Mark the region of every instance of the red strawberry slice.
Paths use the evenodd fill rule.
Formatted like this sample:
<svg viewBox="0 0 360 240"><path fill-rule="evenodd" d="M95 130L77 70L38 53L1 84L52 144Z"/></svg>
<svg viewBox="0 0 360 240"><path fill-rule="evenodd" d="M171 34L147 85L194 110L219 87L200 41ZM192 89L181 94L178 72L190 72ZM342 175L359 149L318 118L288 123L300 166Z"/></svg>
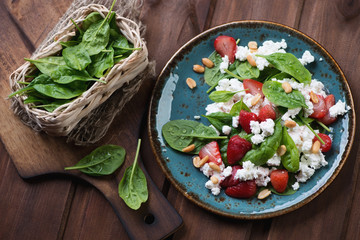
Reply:
<svg viewBox="0 0 360 240"><path fill-rule="evenodd" d="M332 142L331 138L327 135L322 133L318 133L319 137L326 143L324 144L321 143L320 148L322 152L327 152L331 149L332 143ZM313 142L318 141L319 141L317 137L315 136L313 140Z"/></svg>
<svg viewBox="0 0 360 240"><path fill-rule="evenodd" d="M234 165L236 166L232 166L232 171L231 175L225 178L220 184L220 186L224 188L233 186L237 185L240 181L239 179L235 179L236 172L240 169L242 169L242 166L238 165Z"/></svg>
<svg viewBox="0 0 360 240"><path fill-rule="evenodd" d="M232 165L236 163L242 159L245 155L246 153L252 149L252 144L248 141L242 138L238 135L234 135L236 136L231 137L228 143L227 152L227 159L229 164Z"/></svg>
<svg viewBox="0 0 360 240"><path fill-rule="evenodd" d="M273 187L276 191L280 193L284 192L287 186L288 181L289 177L288 172L287 170L282 169L280 170L275 170L270 173L270 180Z"/></svg>
<svg viewBox="0 0 360 240"><path fill-rule="evenodd" d="M220 165L222 164L222 160L218 143L215 141L213 141L207 144L203 147L201 149L199 152L199 156L201 159L207 156L209 156L209 161L207 162L212 162L218 165Z"/></svg>
<svg viewBox="0 0 360 240"><path fill-rule="evenodd" d="M236 49L236 41L233 37L227 36L219 36L215 39L214 44L215 49L223 58L226 54L228 56L230 64L231 63L233 63L235 59Z"/></svg>
<svg viewBox="0 0 360 240"><path fill-rule="evenodd" d="M249 94L256 95L257 93L261 94L262 97L264 97L264 95L262 91L263 83L257 81L252 79L246 79L244 80L243 81L243 85L244 89L248 89L246 91L246 93L251 93Z"/></svg>
<svg viewBox="0 0 360 240"><path fill-rule="evenodd" d="M317 95L318 99L318 103L313 103L313 108L314 112L310 115L309 116L309 117L314 118L318 118L316 119L323 118L326 114L327 110L325 100L322 95Z"/></svg>
<svg viewBox="0 0 360 240"><path fill-rule="evenodd" d="M270 119L275 120L276 118L276 113L272 106L269 104L266 105L260 108L258 118L261 122L265 121L270 118Z"/></svg>
<svg viewBox="0 0 360 240"><path fill-rule="evenodd" d="M239 116L239 123L241 126L248 134L251 133L250 122L253 121L258 121L258 118L256 114L251 112L248 112L244 110L241 110Z"/></svg>
<svg viewBox="0 0 360 240"><path fill-rule="evenodd" d="M257 187L255 181L256 180L250 180L248 181L243 181L238 183L237 185L226 188L225 193L226 194L231 197L240 198L249 198L255 195L257 191Z"/></svg>
<svg viewBox="0 0 360 240"><path fill-rule="evenodd" d="M335 98L333 94L329 94L325 99L325 102L327 111L325 116L323 118L319 119L318 120L326 125L329 125L336 121L336 117L331 117L329 111L330 108L335 105Z"/></svg>

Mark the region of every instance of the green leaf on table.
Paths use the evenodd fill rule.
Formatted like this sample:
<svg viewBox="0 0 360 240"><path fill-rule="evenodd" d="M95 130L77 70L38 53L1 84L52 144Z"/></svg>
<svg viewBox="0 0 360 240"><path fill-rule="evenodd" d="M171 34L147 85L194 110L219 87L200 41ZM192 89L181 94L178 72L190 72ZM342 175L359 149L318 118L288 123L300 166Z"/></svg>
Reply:
<svg viewBox="0 0 360 240"><path fill-rule="evenodd" d="M123 199L127 206L134 210L139 209L142 203L146 202L148 199L148 192L147 183L145 175L139 166L137 162L141 143L141 139L139 139L136 154L135 159L132 166L128 167L125 171L124 175L119 184L118 189L119 196Z"/></svg>
<svg viewBox="0 0 360 240"><path fill-rule="evenodd" d="M65 170L72 170L76 169L88 175L93 176L98 176L109 175L115 172L123 163L125 158L126 152L124 148L120 146L114 145L104 145L97 148L88 155L81 159L78 163L71 167L66 167Z"/></svg>

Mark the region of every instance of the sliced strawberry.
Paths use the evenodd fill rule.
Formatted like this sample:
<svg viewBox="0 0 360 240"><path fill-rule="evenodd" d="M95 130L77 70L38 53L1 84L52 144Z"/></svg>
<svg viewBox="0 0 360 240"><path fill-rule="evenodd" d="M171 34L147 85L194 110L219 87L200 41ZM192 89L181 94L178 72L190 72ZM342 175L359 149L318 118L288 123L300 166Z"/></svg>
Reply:
<svg viewBox="0 0 360 240"><path fill-rule="evenodd" d="M223 58L226 54L228 56L230 64L231 63L233 63L235 59L236 49L236 40L232 37L222 35L224 36L219 36L215 39L214 44L215 49Z"/></svg>
<svg viewBox="0 0 360 240"><path fill-rule="evenodd" d="M241 110L239 116L239 123L241 126L248 134L251 133L250 122L253 121L258 121L258 118L256 114L251 112L248 112L244 110Z"/></svg>
<svg viewBox="0 0 360 240"><path fill-rule="evenodd" d="M280 193L284 192L287 186L288 180L289 178L288 171L283 169L281 170L275 170L270 173L270 180L273 187L276 191Z"/></svg>
<svg viewBox="0 0 360 240"><path fill-rule="evenodd" d="M317 95L318 99L318 101L317 103L313 103L313 108L314 112L310 115L309 116L309 117L318 119L323 118L326 114L327 110L325 100L323 96L319 95Z"/></svg>
<svg viewBox="0 0 360 240"><path fill-rule="evenodd" d="M270 119L275 120L276 118L276 113L273 107L269 104L266 105L260 108L258 118L261 122L265 121L270 118Z"/></svg>
<svg viewBox="0 0 360 240"><path fill-rule="evenodd" d="M258 93L262 95L263 98L264 96L264 95L262 91L263 83L257 81L252 79L246 79L244 80L243 81L243 85L244 89L248 89L246 91L246 93L251 93L249 94L256 95Z"/></svg>
<svg viewBox="0 0 360 240"><path fill-rule="evenodd" d="M228 143L227 152L227 159L229 164L232 165L236 163L242 159L245 155L246 153L252 149L252 144L248 141L242 138L238 135L234 135L236 136L231 137Z"/></svg>
<svg viewBox="0 0 360 240"><path fill-rule="evenodd" d="M322 152L327 152L331 149L332 143L332 142L331 138L327 135L322 133L318 133L319 137L326 143L324 144L321 143L320 148ZM315 136L313 140L313 142L318 141L319 141L317 137Z"/></svg>
<svg viewBox="0 0 360 240"><path fill-rule="evenodd" d="M209 156L209 162L212 162L218 165L220 165L222 164L222 160L218 143L215 141L213 141L207 144L203 147L201 149L199 152L199 156L201 159L207 156Z"/></svg>
<svg viewBox="0 0 360 240"><path fill-rule="evenodd" d="M248 181L243 181L238 183L237 185L226 188L225 193L226 194L231 197L240 198L249 198L255 195L257 191L257 187L255 181L256 180L250 180Z"/></svg>
<svg viewBox="0 0 360 240"><path fill-rule="evenodd" d="M231 175L225 178L220 184L220 186L224 188L233 186L237 185L240 181L239 179L235 179L236 172L240 169L242 169L242 166L238 165L234 165L236 166L232 166L232 171Z"/></svg>
<svg viewBox="0 0 360 240"><path fill-rule="evenodd" d="M325 99L325 102L327 111L325 116L323 118L319 119L318 120L326 125L329 125L336 121L336 117L331 117L329 111L330 108L335 105L335 98L333 94L329 94Z"/></svg>

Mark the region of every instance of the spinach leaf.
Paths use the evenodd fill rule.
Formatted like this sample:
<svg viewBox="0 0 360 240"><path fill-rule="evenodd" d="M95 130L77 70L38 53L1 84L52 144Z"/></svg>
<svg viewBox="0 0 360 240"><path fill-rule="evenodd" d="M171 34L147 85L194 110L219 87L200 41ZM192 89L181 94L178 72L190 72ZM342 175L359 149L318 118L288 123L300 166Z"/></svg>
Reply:
<svg viewBox="0 0 360 240"><path fill-rule="evenodd" d="M71 102L71 100L69 99L61 100L63 99L53 99L55 100L49 99L51 100L41 99L37 98L37 100L34 96L34 98L31 98L30 101L34 101L34 103L42 103L39 105L32 106L35 108L42 108L49 112L52 112L59 107L67 103ZM25 104L25 101L24 102ZM41 101L43 102L40 102Z"/></svg>
<svg viewBox="0 0 360 240"><path fill-rule="evenodd" d="M107 83L103 81L95 78L93 78L85 71L80 71L67 67L59 67L58 69L51 74L51 78L57 83L62 84L67 84L71 83L75 81L97 81L105 83Z"/></svg>
<svg viewBox="0 0 360 240"><path fill-rule="evenodd" d="M166 123L162 128L162 133L164 138L171 148L180 151L191 144L195 144L195 149L188 154L197 154L204 145L213 140L218 139L226 139L226 136L218 136L216 132L213 128L205 126L201 123L196 121L186 120L173 120Z"/></svg>
<svg viewBox="0 0 360 240"><path fill-rule="evenodd" d="M260 70L256 67L251 66L249 63L250 62L245 61L247 62L240 63L236 69L237 72L241 78L246 79L251 79L258 78L260 75Z"/></svg>
<svg viewBox="0 0 360 240"><path fill-rule="evenodd" d="M139 209L142 203L147 201L148 197L148 192L147 183L145 175L137 163L140 147L141 141L139 138L135 159L133 165L127 168L122 179L119 184L118 189L119 196L123 199L127 206L135 210Z"/></svg>
<svg viewBox="0 0 360 240"><path fill-rule="evenodd" d="M277 79L278 80L282 80L286 78L290 78L292 77L288 74L284 72L280 72L282 73L275 74L275 75L271 77Z"/></svg>
<svg viewBox="0 0 360 240"><path fill-rule="evenodd" d="M113 56L114 58L114 51L112 47L110 47L107 49L111 52L101 52L91 57L92 61L92 62L88 67L88 71L91 76L96 76L94 77L100 78L104 75L104 71L112 67L113 67L114 63Z"/></svg>
<svg viewBox="0 0 360 240"><path fill-rule="evenodd" d="M257 77L257 81L263 82L266 81L271 80L273 77L275 75L281 72L277 69L272 67L267 67L265 68L263 69L265 70L260 71L260 74L258 78Z"/></svg>
<svg viewBox="0 0 360 240"><path fill-rule="evenodd" d="M87 89L87 85L86 82L79 81L75 81L70 84L72 85L64 84L59 84L54 82L46 84L35 84L33 87L36 91L46 96L57 99L70 99L76 97L80 95Z"/></svg>
<svg viewBox="0 0 360 240"><path fill-rule="evenodd" d="M84 20L81 26L81 28L84 30L82 31L86 31L92 24L101 20L103 20L103 18L100 14L99 12L93 12L89 14Z"/></svg>
<svg viewBox="0 0 360 240"><path fill-rule="evenodd" d="M251 137L255 134L249 133L251 134L246 133L245 130L242 129L240 133L238 135L242 138L243 138L248 141L251 142ZM254 148L254 145L253 146Z"/></svg>
<svg viewBox="0 0 360 240"><path fill-rule="evenodd" d="M240 91L235 92L227 91L213 91L209 96L210 99L215 102L227 102L232 99L232 97ZM243 89L242 91L244 91Z"/></svg>
<svg viewBox="0 0 360 240"><path fill-rule="evenodd" d="M81 159L78 163L73 166L64 168L67 170L72 170L77 169L82 172L88 175L94 176L98 176L109 175L116 171L123 163L126 155L125 149L120 146L112 145L104 145L97 148L88 155Z"/></svg>
<svg viewBox="0 0 360 240"><path fill-rule="evenodd" d="M246 153L246 154L241 161L243 162L247 161L251 161L253 163L258 166L266 163L268 159L270 159L275 153L280 145L281 140L282 136L282 128L280 120L277 120L275 124L274 134L266 138L264 142L262 142L259 148L250 150L250 151Z"/></svg>
<svg viewBox="0 0 360 240"><path fill-rule="evenodd" d="M265 96L268 100L276 105L285 107L291 109L297 108L300 107L308 108L305 102L305 99L303 95L299 91L295 90L289 93L285 93L281 83L276 81L266 81L263 85L262 90Z"/></svg>
<svg viewBox="0 0 360 240"><path fill-rule="evenodd" d="M264 58L276 68L283 72L287 73L292 76L297 80L302 83L306 84L310 84L311 80L311 74L300 62L293 54L289 53L272 53L274 54L263 56L265 55L256 55Z"/></svg>
<svg viewBox="0 0 360 240"><path fill-rule="evenodd" d="M122 35L118 35L120 36L116 37L113 43L113 49L114 47L117 51L116 52L117 55L123 54L128 51L131 47L127 39Z"/></svg>
<svg viewBox="0 0 360 240"><path fill-rule="evenodd" d="M116 38L120 36L121 36L121 31L120 31L118 26L116 22L116 13L114 12L112 12L109 18L110 33L110 37L112 38Z"/></svg>
<svg viewBox="0 0 360 240"><path fill-rule="evenodd" d="M71 41L61 42L59 43L65 48L74 46L80 44L80 41L70 40Z"/></svg>
<svg viewBox="0 0 360 240"><path fill-rule="evenodd" d="M290 135L289 135L286 127L283 127L281 144L286 146L286 152L281 158L282 165L290 172L297 172L299 169L299 164L300 154L298 149Z"/></svg>
<svg viewBox="0 0 360 240"><path fill-rule="evenodd" d="M209 56L209 59L214 63L214 67L213 68L209 68L205 67L204 78L206 83L210 86L212 86L217 85L217 84L221 79L220 64L222 61L222 59L220 55L215 51Z"/></svg>
<svg viewBox="0 0 360 240"><path fill-rule="evenodd" d="M232 124L232 117L230 114L222 112L215 112L217 113L212 113L208 115L201 115L205 117L206 117L211 124L219 131L221 132L222 130L222 126L226 125L231 126Z"/></svg>
<svg viewBox="0 0 360 240"><path fill-rule="evenodd" d="M80 43L81 44L65 48L62 52L63 57L67 65L68 66L74 69L79 71L83 70L91 63L91 59L90 56L87 51L84 47L84 45Z"/></svg>
<svg viewBox="0 0 360 240"><path fill-rule="evenodd" d="M97 54L101 52L107 46L109 42L110 32L110 26L108 21L107 21L112 12L112 10L116 2L116 0L114 0L110 9L105 19L96 22L90 25L84 34L82 41L82 42L84 49L86 49L90 56L96 55Z"/></svg>
<svg viewBox="0 0 360 240"><path fill-rule="evenodd" d="M20 95L26 92L33 90L33 85L38 84L44 84L51 83L53 82L50 77L44 74L41 74L35 78L25 87L13 93L8 96L10 98L16 95Z"/></svg>
<svg viewBox="0 0 360 240"><path fill-rule="evenodd" d="M51 57L46 57L39 59L31 59L23 58L27 61L28 61L36 66L40 71L40 72L49 76L54 71L60 66L66 66L66 63L63 57L55 56L49 56Z"/></svg>
<svg viewBox="0 0 360 240"><path fill-rule="evenodd" d="M243 99L241 99L241 100L235 103L232 107L230 111L230 115L235 116L239 116L240 111L243 110L250 112L251 112L249 108L243 101Z"/></svg>

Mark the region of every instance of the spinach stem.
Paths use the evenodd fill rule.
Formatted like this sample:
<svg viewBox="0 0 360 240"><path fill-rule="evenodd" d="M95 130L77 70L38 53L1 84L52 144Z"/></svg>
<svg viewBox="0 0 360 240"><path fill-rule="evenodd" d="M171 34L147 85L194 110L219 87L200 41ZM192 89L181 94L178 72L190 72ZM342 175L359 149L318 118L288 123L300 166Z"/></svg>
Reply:
<svg viewBox="0 0 360 240"><path fill-rule="evenodd" d="M75 166L65 167L64 170L69 170L82 169L91 167L99 164L108 160L111 157L108 157L104 159L99 162L95 162L85 165L76 166L75 164ZM33 107L43 107L52 106L51 104L47 104L45 105L38 105Z"/></svg>
<svg viewBox="0 0 360 240"><path fill-rule="evenodd" d="M243 79L244 81L244 79L238 76L227 69L224 69L225 72L231 76L236 78L242 81Z"/></svg>
<svg viewBox="0 0 360 240"><path fill-rule="evenodd" d="M330 130L326 125L321 122L317 120L316 121L317 123L326 130L326 131L331 132L331 128Z"/></svg>
<svg viewBox="0 0 360 240"><path fill-rule="evenodd" d="M209 88L206 93L208 93L212 91L218 84L215 84Z"/></svg>
<svg viewBox="0 0 360 240"><path fill-rule="evenodd" d="M81 34L83 34L83 32L76 22L71 18L71 20L74 25L78 30L80 33Z"/></svg>
<svg viewBox="0 0 360 240"><path fill-rule="evenodd" d="M314 130L303 118L303 117L299 115L299 117L304 124L305 125L311 130L322 144L326 144L325 143Z"/></svg>
<svg viewBox="0 0 360 240"><path fill-rule="evenodd" d="M236 46L240 41L240 39L237 39L236 42Z"/></svg>
<svg viewBox="0 0 360 240"><path fill-rule="evenodd" d="M31 82L26 82L19 81L17 82L18 84L29 85L30 83Z"/></svg>
<svg viewBox="0 0 360 240"><path fill-rule="evenodd" d="M141 139L138 139L138 142L137 149L134 161L132 166L131 175L130 175L131 177L129 182L132 183L132 178L134 174L135 169L137 162L140 149L141 143Z"/></svg>

